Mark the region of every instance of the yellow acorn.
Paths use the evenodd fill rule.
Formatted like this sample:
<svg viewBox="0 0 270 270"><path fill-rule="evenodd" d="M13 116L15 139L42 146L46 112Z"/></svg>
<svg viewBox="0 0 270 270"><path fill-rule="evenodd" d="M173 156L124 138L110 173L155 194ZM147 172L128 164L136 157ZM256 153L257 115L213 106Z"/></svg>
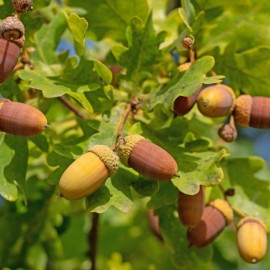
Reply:
<svg viewBox="0 0 270 270"><path fill-rule="evenodd" d="M205 190L204 186L200 186L199 192L193 195L189 195L182 192L179 192L178 199L178 210L179 218L182 224L188 228L192 228L196 226L200 221L202 217L204 209L204 204Z"/></svg>
<svg viewBox="0 0 270 270"><path fill-rule="evenodd" d="M97 145L87 150L89 151L81 156L70 165L63 174L60 180L59 184L59 188L61 196L65 198L70 200L74 200L82 198L91 194L95 191L106 181L108 177L112 176L117 170L119 165L119 159L117 155L108 147L104 145Z"/></svg>
<svg viewBox="0 0 270 270"><path fill-rule="evenodd" d="M239 253L243 260L249 263L257 263L265 256L267 248L267 237L266 228L262 221L257 218L248 216L240 220L238 225L237 236L237 242Z"/></svg>
<svg viewBox="0 0 270 270"><path fill-rule="evenodd" d="M173 157L169 153L159 146L148 141L142 136L138 135L131 135L124 138L122 143L119 147L118 151L119 155L121 161L124 165L132 168L141 174L152 179L156 180L165 181L169 180L177 174L178 169L177 164Z"/></svg>
<svg viewBox="0 0 270 270"><path fill-rule="evenodd" d="M218 85L209 86L205 88L200 93L197 99L197 105L200 112L204 115L210 117L221 117L230 115L234 109L235 103L235 96L234 92L231 88L226 85L222 84L216 84Z"/></svg>
<svg viewBox="0 0 270 270"><path fill-rule="evenodd" d="M216 199L209 203L204 209L203 215L199 223L192 229L188 230L187 237L189 241L190 246L194 246L198 248L204 247L214 241L216 238L228 224L232 222L233 216L233 212L227 201L220 199Z"/></svg>

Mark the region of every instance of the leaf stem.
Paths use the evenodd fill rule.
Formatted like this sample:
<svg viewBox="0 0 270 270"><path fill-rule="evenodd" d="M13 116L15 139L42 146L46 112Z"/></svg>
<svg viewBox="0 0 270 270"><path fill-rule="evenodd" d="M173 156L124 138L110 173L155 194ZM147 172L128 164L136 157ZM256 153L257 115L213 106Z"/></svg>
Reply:
<svg viewBox="0 0 270 270"><path fill-rule="evenodd" d="M89 248L90 248L89 253L89 257L91 261L91 270L97 270L96 261L97 250L98 236L98 230L99 220L100 214L94 212L92 215L92 226L88 236Z"/></svg>

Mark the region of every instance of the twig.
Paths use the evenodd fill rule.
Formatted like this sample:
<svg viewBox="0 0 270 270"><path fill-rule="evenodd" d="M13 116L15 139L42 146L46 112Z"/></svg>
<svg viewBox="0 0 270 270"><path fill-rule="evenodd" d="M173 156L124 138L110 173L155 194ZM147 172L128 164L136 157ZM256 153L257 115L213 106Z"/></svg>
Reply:
<svg viewBox="0 0 270 270"><path fill-rule="evenodd" d="M76 106L64 96L61 96L57 98L68 108L72 111L79 117L85 119L89 118L88 117L87 115L80 111L78 107Z"/></svg>
<svg viewBox="0 0 270 270"><path fill-rule="evenodd" d="M133 98L129 104L128 103L125 110L123 114L119 124L118 126L116 140L115 144L112 148L113 152L114 151L118 148L121 143L122 137L122 132L126 121L128 116L131 112L136 112L138 108L139 102L138 100L134 99Z"/></svg>
<svg viewBox="0 0 270 270"><path fill-rule="evenodd" d="M92 218L92 226L88 236L89 248L90 248L89 253L89 257L91 261L91 270L97 270L96 261L97 250L98 236L98 226L100 214L97 213L93 213Z"/></svg>

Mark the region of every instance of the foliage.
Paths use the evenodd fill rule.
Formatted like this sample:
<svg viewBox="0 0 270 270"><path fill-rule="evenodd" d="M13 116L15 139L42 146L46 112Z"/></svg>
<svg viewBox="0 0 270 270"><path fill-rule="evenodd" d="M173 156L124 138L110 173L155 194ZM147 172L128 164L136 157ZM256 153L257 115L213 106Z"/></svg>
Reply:
<svg viewBox="0 0 270 270"><path fill-rule="evenodd" d="M236 194L227 200L243 212L261 218L270 232L269 181L264 173L267 169L263 159L253 154L252 143L241 136L229 146L218 138L217 129L226 118L211 119L202 115L195 106L185 117L174 117L172 110L175 99L179 96L192 96L200 86L218 83L222 81L232 87L237 95L244 93L252 95L270 96L270 81L268 77L270 42L268 33L269 1L242 0L238 1L190 0L174 1L133 0L49 1L34 0L34 10L20 16L26 28L26 45L34 70L27 65L13 73L0 87L1 95L9 99L26 103L38 108L47 116L50 127L39 136L26 138L0 133L0 144L0 209L2 237L0 243L0 267L4 269L89 269L91 264L89 256L89 234L92 212L101 213L97 261L101 269L228 269L268 269L270 255L256 266L249 267L236 255L235 228L227 228L214 244L199 250L188 247L185 228L181 225L176 212L178 190L190 194L197 194L200 184L207 187L207 201L224 195L217 186L221 185L225 189L233 188ZM116 141L119 124L127 104L135 98L140 100L140 107L137 112L130 115L125 123L122 135L140 134L169 152L179 164L178 176L167 182L153 181L122 165L114 176L95 192L84 199L71 202L59 197L58 182L63 172L74 160L94 145L101 143L113 148ZM181 43L185 36L193 37L197 60L187 71L179 72L178 66L189 61L189 52ZM164 242L158 241L151 233L146 216L147 208L153 208L160 221L160 229ZM1 19L13 13L11 1L0 1ZM77 115L61 102L60 97L65 96L85 117ZM115 75L113 67L122 67Z"/></svg>

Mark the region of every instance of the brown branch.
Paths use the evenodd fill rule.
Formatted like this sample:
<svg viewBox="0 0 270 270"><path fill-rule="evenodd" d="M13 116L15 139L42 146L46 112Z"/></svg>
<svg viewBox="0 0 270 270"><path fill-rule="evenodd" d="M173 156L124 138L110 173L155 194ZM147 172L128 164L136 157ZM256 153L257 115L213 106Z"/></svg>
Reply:
<svg viewBox="0 0 270 270"><path fill-rule="evenodd" d="M69 100L64 96L61 96L57 98L69 109L73 112L79 117L85 119L89 118L88 117L87 115L80 111L78 107L75 105Z"/></svg>
<svg viewBox="0 0 270 270"><path fill-rule="evenodd" d="M97 253L98 235L98 227L100 214L97 213L93 213L92 216L92 226L90 231L89 232L88 236L89 250L89 254L88 254L91 261L91 270L97 270L96 259Z"/></svg>

